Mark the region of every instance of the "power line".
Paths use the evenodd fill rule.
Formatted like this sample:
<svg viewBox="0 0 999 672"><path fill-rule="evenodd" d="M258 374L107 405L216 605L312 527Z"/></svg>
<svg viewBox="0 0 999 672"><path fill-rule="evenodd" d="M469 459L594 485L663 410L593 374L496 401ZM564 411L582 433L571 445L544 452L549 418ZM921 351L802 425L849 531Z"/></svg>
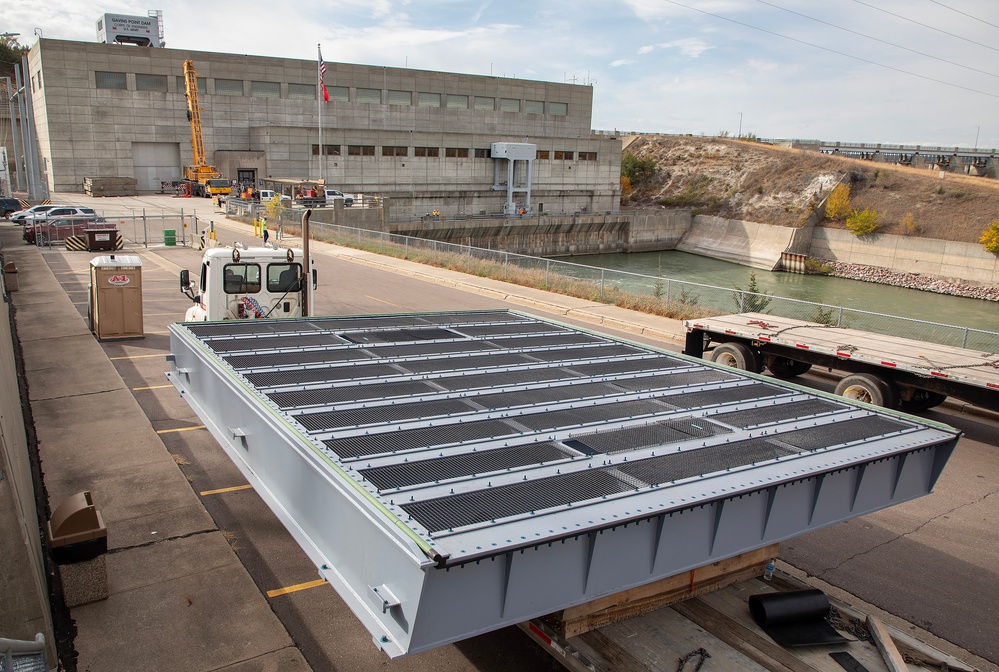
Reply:
<svg viewBox="0 0 999 672"><path fill-rule="evenodd" d="M942 58L901 45L890 42L874 36L869 35L847 28L840 26L815 17L809 16L799 12L776 5L765 0L757 0L757 2L819 23L856 35L879 42L886 45L905 50L922 56L993 77L999 78L999 75L976 68Z"/></svg>
<svg viewBox="0 0 999 672"><path fill-rule="evenodd" d="M889 11L868 3L861 0L853 0L857 3L906 21L941 33L969 43L984 47L999 52L999 48L995 47L969 39L965 37L948 32L934 26L920 22L905 16Z"/></svg>
<svg viewBox="0 0 999 672"><path fill-rule="evenodd" d="M991 23L985 20L944 4L945 3L940 2L937 0L928 0L928 1L957 13L968 17L972 19L993 27L999 28L999 25Z"/></svg>
<svg viewBox="0 0 999 672"><path fill-rule="evenodd" d="M999 94L990 93L902 69L812 43L752 25L727 17L683 4L674 0L662 0L662 1L732 23L801 44L890 70L948 86L999 99Z"/></svg>

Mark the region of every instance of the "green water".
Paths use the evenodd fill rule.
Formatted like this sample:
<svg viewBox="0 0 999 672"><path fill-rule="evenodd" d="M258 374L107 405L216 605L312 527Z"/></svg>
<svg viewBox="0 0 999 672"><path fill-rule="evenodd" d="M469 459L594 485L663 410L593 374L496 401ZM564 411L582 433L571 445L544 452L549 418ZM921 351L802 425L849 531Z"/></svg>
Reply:
<svg viewBox="0 0 999 672"><path fill-rule="evenodd" d="M766 271L678 251L644 253L591 255L563 257L558 260L596 267L652 276L660 275L665 278L721 287L745 289L751 273L755 273L757 283L761 291L777 296L947 324L999 332L999 304L992 302L831 277ZM731 312L738 312L733 304Z"/></svg>

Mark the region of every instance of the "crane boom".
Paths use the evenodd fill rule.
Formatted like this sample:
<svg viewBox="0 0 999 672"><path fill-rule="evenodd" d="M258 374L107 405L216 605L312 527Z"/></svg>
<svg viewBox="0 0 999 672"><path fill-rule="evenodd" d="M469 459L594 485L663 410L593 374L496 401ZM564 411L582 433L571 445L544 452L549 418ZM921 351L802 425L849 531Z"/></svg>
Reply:
<svg viewBox="0 0 999 672"><path fill-rule="evenodd" d="M219 179L221 175L214 166L207 164L203 138L201 119L201 109L198 102L198 96L197 75L192 60L186 60L183 65L187 104L187 115L191 128L193 165L185 167L185 177L190 183L195 195L207 195L205 184L208 180Z"/></svg>

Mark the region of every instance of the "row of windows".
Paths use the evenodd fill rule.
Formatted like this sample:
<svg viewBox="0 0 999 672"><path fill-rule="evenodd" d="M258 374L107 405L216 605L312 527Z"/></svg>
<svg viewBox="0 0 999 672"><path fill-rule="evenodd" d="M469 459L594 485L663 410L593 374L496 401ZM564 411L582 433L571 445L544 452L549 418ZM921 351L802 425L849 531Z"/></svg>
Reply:
<svg viewBox="0 0 999 672"><path fill-rule="evenodd" d="M415 103L416 107L511 112L523 112L529 114L545 114L547 105L547 113L554 116L568 116L568 104L563 102L547 102L539 100L529 100L421 92L416 92ZM95 71L96 89L127 90L126 72ZM135 74L135 86L138 91L167 92L167 75ZM214 95L245 96L244 80L214 78ZM279 82L251 81L249 95L253 97L281 98L281 86ZM316 84L288 83L287 98L292 99L317 100L317 88ZM354 91L353 103L382 104L382 89L356 87ZM414 106L414 91L387 90L385 100L387 105ZM327 89L332 101L351 102L350 87L330 85ZM203 77L197 77L198 94L207 92L207 80ZM185 77L176 76L176 91L181 92L186 90Z"/></svg>
<svg viewBox="0 0 999 672"><path fill-rule="evenodd" d="M555 150L537 150L536 158L540 160L564 160L597 161L597 152L578 152L578 156L573 151ZM347 156L376 156L376 147L372 145L347 145ZM382 146L380 155L391 157L409 157L409 146ZM413 157L439 158L442 149L438 147L413 147ZM469 148L446 147L443 154L447 158L468 158L470 154ZM342 156L342 146L337 144L323 144L322 149L323 156ZM491 158L489 148L474 149L474 158ZM320 155L320 145L314 144L312 148L312 155L316 156Z"/></svg>

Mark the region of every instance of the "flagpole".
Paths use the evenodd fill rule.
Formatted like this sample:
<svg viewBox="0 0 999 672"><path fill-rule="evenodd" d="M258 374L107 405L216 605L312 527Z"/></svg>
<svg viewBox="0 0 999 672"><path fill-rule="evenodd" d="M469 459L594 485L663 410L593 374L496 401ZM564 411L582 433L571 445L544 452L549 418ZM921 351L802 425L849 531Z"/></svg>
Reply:
<svg viewBox="0 0 999 672"><path fill-rule="evenodd" d="M321 92L322 84L321 61L322 61L321 50L321 44L317 44L317 52L318 56L317 65L317 96L318 118L319 152L319 179L323 180L323 151L324 149L322 141L322 96Z"/></svg>

